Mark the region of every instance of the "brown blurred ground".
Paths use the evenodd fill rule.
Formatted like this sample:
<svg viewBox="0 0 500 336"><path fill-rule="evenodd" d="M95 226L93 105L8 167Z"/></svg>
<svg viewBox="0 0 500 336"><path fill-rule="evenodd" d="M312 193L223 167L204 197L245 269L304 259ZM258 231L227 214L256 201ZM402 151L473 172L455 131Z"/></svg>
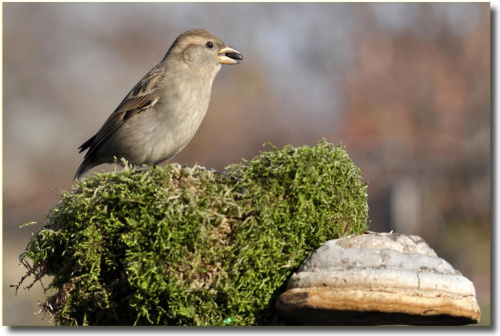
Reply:
<svg viewBox="0 0 500 336"><path fill-rule="evenodd" d="M50 325L49 319L32 314L38 310L36 302L44 299L39 285L28 291L20 290L16 297L9 285L17 283L24 271L16 261L36 227L18 228L23 223L42 220L61 189L70 190L72 177L83 157L76 148L94 134L132 86L161 59L176 36L185 30L197 27L212 30L245 55L245 61L239 66L224 68L216 79L208 114L195 138L173 162L221 169L244 158L249 159L265 149L262 144L269 141L280 147L284 145L313 145L323 137L336 144L343 143L369 184L370 229L374 231L395 231L422 236L438 253L474 282L482 310L482 325L490 325L490 222L491 218L490 179L490 11L489 3L381 4L304 3L190 4L167 3L137 4L3 3L3 265L4 325ZM113 167L100 166L97 171Z"/></svg>

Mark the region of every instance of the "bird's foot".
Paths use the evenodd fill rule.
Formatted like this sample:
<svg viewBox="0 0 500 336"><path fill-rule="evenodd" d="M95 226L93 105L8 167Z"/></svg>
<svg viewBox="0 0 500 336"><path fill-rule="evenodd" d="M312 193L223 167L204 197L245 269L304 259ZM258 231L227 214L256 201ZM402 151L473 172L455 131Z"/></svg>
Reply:
<svg viewBox="0 0 500 336"><path fill-rule="evenodd" d="M157 165L152 166L146 165L139 165L141 166L136 166L135 168L135 172L142 172L150 169L151 168L155 168L156 166Z"/></svg>

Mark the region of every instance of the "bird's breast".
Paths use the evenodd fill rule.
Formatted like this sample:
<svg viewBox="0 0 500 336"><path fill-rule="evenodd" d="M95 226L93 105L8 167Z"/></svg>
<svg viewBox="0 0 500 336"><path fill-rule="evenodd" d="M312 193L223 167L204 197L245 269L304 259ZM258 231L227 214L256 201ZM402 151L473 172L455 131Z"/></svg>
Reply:
<svg viewBox="0 0 500 336"><path fill-rule="evenodd" d="M200 81L182 82L177 87L164 92L163 99L160 100L152 113L155 120L154 126L150 131L151 142L152 146L148 158L147 163L154 164L164 161L172 157L188 144L195 134L207 112L210 99L211 85L203 85Z"/></svg>

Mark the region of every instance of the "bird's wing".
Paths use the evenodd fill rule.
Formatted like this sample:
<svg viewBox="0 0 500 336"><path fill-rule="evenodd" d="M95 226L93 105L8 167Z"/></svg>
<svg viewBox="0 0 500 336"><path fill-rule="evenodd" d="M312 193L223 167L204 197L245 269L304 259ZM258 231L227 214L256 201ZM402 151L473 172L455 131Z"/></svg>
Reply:
<svg viewBox="0 0 500 336"><path fill-rule="evenodd" d="M94 150L118 128L125 122L133 116L139 113L147 110L153 107L158 102L159 98L156 93L157 85L165 76L164 71L158 67L155 67L132 89L106 121L96 135L91 138L79 147L79 153L89 148L91 149L86 153L85 158L89 157Z"/></svg>

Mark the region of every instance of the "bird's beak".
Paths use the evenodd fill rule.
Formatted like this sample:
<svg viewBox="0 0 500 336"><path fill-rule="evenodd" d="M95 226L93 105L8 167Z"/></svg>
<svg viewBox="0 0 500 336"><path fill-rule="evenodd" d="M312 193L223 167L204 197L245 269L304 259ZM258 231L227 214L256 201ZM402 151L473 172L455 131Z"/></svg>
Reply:
<svg viewBox="0 0 500 336"><path fill-rule="evenodd" d="M243 60L243 57L240 52L228 46L227 46L220 50L219 51L217 56L221 64L238 64L240 60Z"/></svg>

